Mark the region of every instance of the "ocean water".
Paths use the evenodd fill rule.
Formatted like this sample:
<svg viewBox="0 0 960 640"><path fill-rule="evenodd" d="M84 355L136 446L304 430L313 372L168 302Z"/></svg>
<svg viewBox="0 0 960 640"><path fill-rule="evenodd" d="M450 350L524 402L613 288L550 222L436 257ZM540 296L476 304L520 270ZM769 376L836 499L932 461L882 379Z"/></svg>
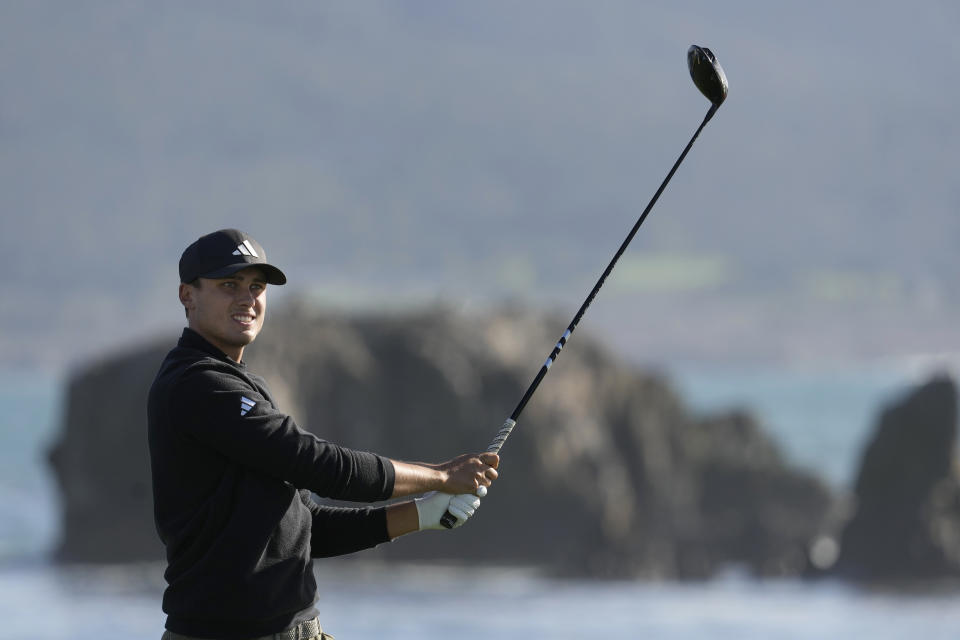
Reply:
<svg viewBox="0 0 960 640"><path fill-rule="evenodd" d="M950 362L939 358L918 358L906 360L857 365L809 366L792 368L692 366L680 367L672 373L673 382L686 402L696 411L708 412L740 407L748 408L778 444L791 465L816 472L837 489L852 487L860 462L859 458L881 409L935 373L952 369Z"/></svg>
<svg viewBox="0 0 960 640"><path fill-rule="evenodd" d="M342 640L384 638L601 638L722 639L925 638L960 638L960 592L889 593L869 591L834 582L770 581L753 579L732 572L699 584L554 580L528 570L507 567L389 566L354 560L318 561L324 627ZM57 567L46 557L57 536L57 495L46 468L45 453L61 418L61 382L52 375L0 371L0 529L0 640L79 638L114 640L160 637L164 617L159 605L163 587L161 564ZM749 406L779 443L792 464L818 472L840 489L849 485L878 409L941 366L925 362L792 369L680 367L673 374L675 384L694 409L705 412L736 406Z"/></svg>
<svg viewBox="0 0 960 640"><path fill-rule="evenodd" d="M510 640L549 640L581 638L687 640L809 640L842 639L899 640L921 637L925 640L945 640L960 637L960 596L955 593L897 595L859 591L836 583L805 584L794 581L756 581L733 575L698 584L556 581L509 568L391 567L332 561L318 572L324 588L318 606L325 629L341 640L487 638ZM55 568L47 566L6 568L0 575L0 638L32 640L75 639L118 640L159 639L162 629L160 566Z"/></svg>
<svg viewBox="0 0 960 640"><path fill-rule="evenodd" d="M0 562L13 558L35 557L43 554L53 544L57 525L57 496L51 475L47 472L46 451L53 440L61 418L61 382L57 376L43 373L5 371L0 369L0 441Z"/></svg>

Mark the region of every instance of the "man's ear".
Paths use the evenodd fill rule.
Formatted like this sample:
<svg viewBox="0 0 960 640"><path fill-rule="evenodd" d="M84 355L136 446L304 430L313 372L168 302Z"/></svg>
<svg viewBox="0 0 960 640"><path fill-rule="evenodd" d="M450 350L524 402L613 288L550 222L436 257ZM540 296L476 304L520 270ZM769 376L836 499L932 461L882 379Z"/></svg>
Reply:
<svg viewBox="0 0 960 640"><path fill-rule="evenodd" d="M194 291L194 287L188 284L181 283L179 286L179 298L181 303L184 307L189 317L189 312L194 306L194 300L193 295Z"/></svg>

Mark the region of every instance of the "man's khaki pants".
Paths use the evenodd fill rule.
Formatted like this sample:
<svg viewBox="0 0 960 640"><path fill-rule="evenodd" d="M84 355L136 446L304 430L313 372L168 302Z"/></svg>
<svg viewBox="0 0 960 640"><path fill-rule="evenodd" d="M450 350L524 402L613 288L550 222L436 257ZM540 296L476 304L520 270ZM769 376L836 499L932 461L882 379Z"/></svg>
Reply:
<svg viewBox="0 0 960 640"><path fill-rule="evenodd" d="M250 640L335 640L333 636L323 632L318 619L314 619L306 621L292 628L275 634L253 638ZM161 640L203 640L189 636L186 636L169 631L165 631Z"/></svg>

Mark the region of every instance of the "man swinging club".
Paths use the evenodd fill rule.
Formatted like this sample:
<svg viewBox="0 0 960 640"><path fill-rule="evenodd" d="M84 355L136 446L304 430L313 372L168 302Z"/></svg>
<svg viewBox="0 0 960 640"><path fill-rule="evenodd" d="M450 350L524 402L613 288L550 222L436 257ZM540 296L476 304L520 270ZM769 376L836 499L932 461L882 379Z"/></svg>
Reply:
<svg viewBox="0 0 960 640"><path fill-rule="evenodd" d="M439 464L401 462L326 442L305 431L277 407L263 379L249 371L242 360L244 348L256 338L265 320L267 285L284 285L287 276L266 261L264 249L246 233L227 228L201 237L184 251L179 264L179 298L185 309L188 327L163 362L148 396L148 426L156 525L166 549L168 586L162 600L167 619L163 640L209 639L240 640L267 638L302 640L324 638L314 606L318 596L311 558L341 555L368 548L418 530L443 529L439 521L447 509L456 517L455 527L463 524L479 506L481 496L497 477L498 456L493 453L465 454ZM419 494L424 496L383 506L340 507L320 506L310 495L366 503Z"/></svg>

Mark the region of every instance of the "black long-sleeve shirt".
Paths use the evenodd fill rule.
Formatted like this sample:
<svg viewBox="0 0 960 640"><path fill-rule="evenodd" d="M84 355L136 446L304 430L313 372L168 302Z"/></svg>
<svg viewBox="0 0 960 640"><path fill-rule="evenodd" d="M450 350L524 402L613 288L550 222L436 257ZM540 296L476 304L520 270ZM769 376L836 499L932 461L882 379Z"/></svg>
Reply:
<svg viewBox="0 0 960 640"><path fill-rule="evenodd" d="M300 429L291 418L278 410L263 379L228 357L193 330L185 329L176 347L167 355L151 388L148 403L148 425L156 525L167 554L166 589L162 600L169 630L190 636L241 639L274 633L315 615L316 586L310 558L338 555L368 548L388 540L383 507L341 508L317 505L309 494L363 503L387 499L393 491L394 469L388 458L336 446Z"/></svg>

